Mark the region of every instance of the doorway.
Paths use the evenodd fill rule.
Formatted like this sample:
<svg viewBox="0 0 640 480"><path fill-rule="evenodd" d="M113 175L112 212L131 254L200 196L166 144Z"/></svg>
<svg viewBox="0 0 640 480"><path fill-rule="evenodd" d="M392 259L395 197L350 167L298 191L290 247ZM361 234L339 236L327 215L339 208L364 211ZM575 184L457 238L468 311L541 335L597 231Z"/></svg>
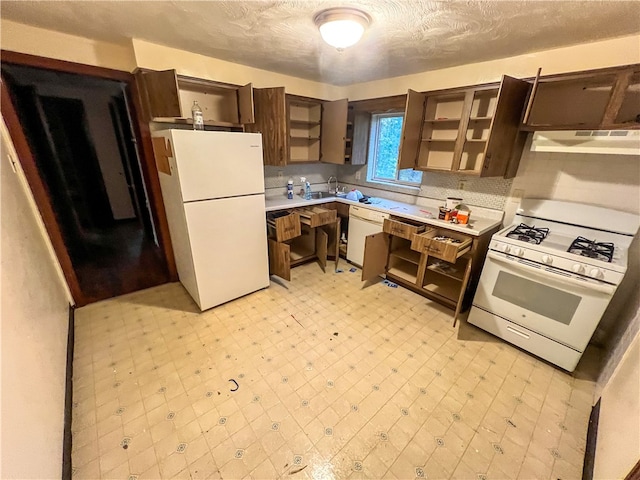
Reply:
<svg viewBox="0 0 640 480"><path fill-rule="evenodd" d="M43 191L35 195L40 210L46 202L52 214L49 222L43 217L76 302L79 306L168 282L172 279L166 256L166 234L158 229L157 215L152 211L148 185L141 162L138 134L134 125L128 83L122 80L97 77L31 66L3 63L1 68L3 84L3 104L7 94L18 121ZM61 245L56 246L55 233L60 235Z"/></svg>

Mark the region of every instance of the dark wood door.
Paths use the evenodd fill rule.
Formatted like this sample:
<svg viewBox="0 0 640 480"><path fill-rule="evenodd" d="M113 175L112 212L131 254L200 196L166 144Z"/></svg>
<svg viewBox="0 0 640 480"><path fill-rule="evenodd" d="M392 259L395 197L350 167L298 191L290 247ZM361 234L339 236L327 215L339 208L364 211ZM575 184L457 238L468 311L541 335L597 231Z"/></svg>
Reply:
<svg viewBox="0 0 640 480"><path fill-rule="evenodd" d="M253 89L255 116L255 122L244 127L248 132L262 133L264 165L283 166L287 164L289 155L289 140L287 122L286 99L284 86L283 87L267 88Z"/></svg>
<svg viewBox="0 0 640 480"><path fill-rule="evenodd" d="M112 154L96 153L95 138L96 129L90 127L86 110L88 104L94 111L96 99L77 101L73 85L84 88L83 76L3 63L2 72L2 112L26 176L73 297L78 306L164 283L172 279L164 243L166 233L157 228L158 222L145 221L141 211L141 204L146 210L147 221L165 213L150 210L153 201L147 194L156 189L148 177L148 165L142 166L135 157L135 166L146 188L136 189L135 182L127 183L124 171L121 179L112 172L123 168L124 159L118 154L117 133L109 105L110 97L105 93L101 135L108 130L113 139ZM84 79L94 88L115 91L130 98L128 90L134 77L124 72L116 72L117 81L104 83L90 76ZM133 148L143 143L137 135L140 129L131 125L131 118L138 118L136 111L128 111L119 120L128 124L126 131L134 133ZM131 196L129 187L133 187L142 201ZM65 86L56 85L48 78L58 78ZM50 83L38 93L38 82ZM112 169L111 179L106 179L105 168ZM113 187L120 181L120 195ZM30 77L29 70L37 71L37 75ZM51 94L57 89L66 93ZM147 160L141 152L140 159Z"/></svg>

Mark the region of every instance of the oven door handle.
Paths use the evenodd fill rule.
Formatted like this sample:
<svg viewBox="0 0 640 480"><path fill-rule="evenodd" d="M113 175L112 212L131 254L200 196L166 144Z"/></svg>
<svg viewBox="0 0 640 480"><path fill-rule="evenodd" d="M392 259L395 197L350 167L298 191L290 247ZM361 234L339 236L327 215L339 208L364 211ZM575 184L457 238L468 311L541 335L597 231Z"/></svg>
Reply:
<svg viewBox="0 0 640 480"><path fill-rule="evenodd" d="M489 251L487 257L497 262L511 266L515 269L524 270L537 276L546 279L551 279L582 288L606 294L612 296L615 291L615 287L604 284L589 283L577 280L573 278L548 272L544 270L533 267L515 260L516 261L509 260L501 256L501 254L491 251Z"/></svg>

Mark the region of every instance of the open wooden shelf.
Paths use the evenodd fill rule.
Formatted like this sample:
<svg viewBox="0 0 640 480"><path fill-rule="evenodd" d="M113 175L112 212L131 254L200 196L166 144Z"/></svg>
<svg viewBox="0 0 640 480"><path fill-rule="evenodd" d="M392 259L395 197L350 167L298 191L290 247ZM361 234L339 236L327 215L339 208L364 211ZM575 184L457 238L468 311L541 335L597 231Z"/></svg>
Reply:
<svg viewBox="0 0 640 480"><path fill-rule="evenodd" d="M423 123L430 124L436 124L455 123L459 123L461 119L459 118L441 118L439 119L435 119L425 120L425 122Z"/></svg>
<svg viewBox="0 0 640 480"><path fill-rule="evenodd" d="M313 126L317 126L321 124L321 122L319 121L301 120L294 119L290 119L289 122L294 126L300 126L304 127Z"/></svg>
<svg viewBox="0 0 640 480"><path fill-rule="evenodd" d="M444 275L437 275L428 270L424 277L423 289L430 293L435 294L454 303L457 303L461 287L460 281Z"/></svg>
<svg viewBox="0 0 640 480"><path fill-rule="evenodd" d="M417 280L417 268L414 264L407 262L403 261L398 263L394 266L389 268L388 273L394 276L398 277L411 284L415 284Z"/></svg>
<svg viewBox="0 0 640 480"><path fill-rule="evenodd" d="M421 253L410 249L411 248L402 248L391 252L390 255L397 257L405 261L418 265L420 261Z"/></svg>
<svg viewBox="0 0 640 480"><path fill-rule="evenodd" d="M438 264L432 264L427 266L427 270L447 277L457 281L462 282L464 277L464 265L456 264L450 266L452 267L448 269L446 265L444 269Z"/></svg>
<svg viewBox="0 0 640 480"><path fill-rule="evenodd" d="M289 137L293 140L310 141L316 141L320 140L320 137L318 136L295 136L293 135Z"/></svg>

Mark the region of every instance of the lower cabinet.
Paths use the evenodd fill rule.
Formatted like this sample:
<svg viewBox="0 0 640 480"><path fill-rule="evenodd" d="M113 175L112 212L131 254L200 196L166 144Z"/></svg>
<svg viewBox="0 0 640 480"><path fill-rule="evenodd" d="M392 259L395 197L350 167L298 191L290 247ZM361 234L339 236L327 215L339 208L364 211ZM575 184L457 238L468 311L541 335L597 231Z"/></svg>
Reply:
<svg viewBox="0 0 640 480"><path fill-rule="evenodd" d="M463 309L465 297L471 279L474 253L474 238L469 236L445 229L440 229L392 217L384 222L383 231L366 237L362 276L362 281L370 281L384 274L388 279L455 310L454 326L459 314Z"/></svg>
<svg viewBox="0 0 640 480"><path fill-rule="evenodd" d="M291 277L291 268L313 260L317 261L321 268L325 272L328 259L333 258L337 266L339 258L339 250L340 227L335 211L319 207L307 207L269 213L267 217L269 257L270 273L290 281Z"/></svg>

